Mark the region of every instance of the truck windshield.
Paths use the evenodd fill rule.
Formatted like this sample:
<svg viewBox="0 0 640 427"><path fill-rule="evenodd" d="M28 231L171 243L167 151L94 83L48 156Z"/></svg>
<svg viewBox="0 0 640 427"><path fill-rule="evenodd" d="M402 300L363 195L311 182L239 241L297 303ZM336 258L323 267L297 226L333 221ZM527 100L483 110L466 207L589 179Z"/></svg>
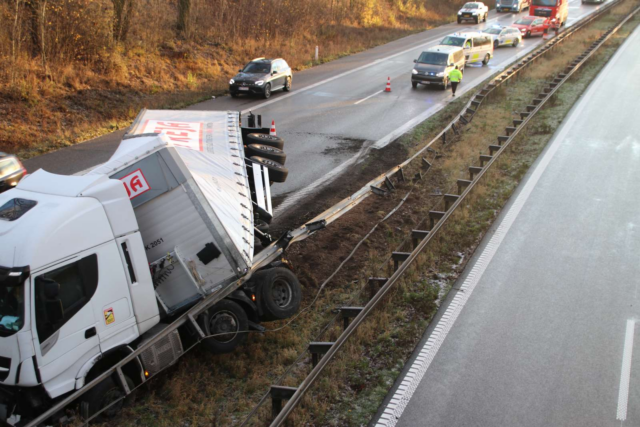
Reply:
<svg viewBox="0 0 640 427"><path fill-rule="evenodd" d="M13 334L21 329L24 323L24 284L25 280L28 275L8 269L0 267L0 336L6 337Z"/></svg>
<svg viewBox="0 0 640 427"><path fill-rule="evenodd" d="M533 0L532 4L536 6L542 6L553 7L557 6L557 0Z"/></svg>
<svg viewBox="0 0 640 427"><path fill-rule="evenodd" d="M435 65L447 65L448 54L436 52L423 52L420 56L418 60L419 63Z"/></svg>
<svg viewBox="0 0 640 427"><path fill-rule="evenodd" d="M465 38L461 37L457 37L447 36L442 40L441 45L453 46L462 47L465 41Z"/></svg>

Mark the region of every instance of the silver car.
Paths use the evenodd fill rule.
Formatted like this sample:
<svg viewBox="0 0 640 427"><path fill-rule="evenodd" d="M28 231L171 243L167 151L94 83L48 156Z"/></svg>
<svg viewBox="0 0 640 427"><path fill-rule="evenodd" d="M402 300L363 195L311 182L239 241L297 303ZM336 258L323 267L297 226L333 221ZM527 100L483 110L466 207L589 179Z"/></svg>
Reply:
<svg viewBox="0 0 640 427"><path fill-rule="evenodd" d="M522 35L519 29L513 27L509 27L493 26L482 31L487 35L491 36L493 42L494 50L500 46L510 46L515 47L519 45L522 41Z"/></svg>

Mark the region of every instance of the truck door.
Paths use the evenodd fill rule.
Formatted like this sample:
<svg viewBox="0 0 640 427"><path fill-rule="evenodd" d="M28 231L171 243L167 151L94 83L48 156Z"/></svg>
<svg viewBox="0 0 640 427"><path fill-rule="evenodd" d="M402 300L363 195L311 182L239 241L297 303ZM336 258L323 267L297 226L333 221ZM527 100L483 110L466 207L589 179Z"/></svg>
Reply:
<svg viewBox="0 0 640 427"><path fill-rule="evenodd" d="M99 354L100 350L96 327L96 319L93 308L90 302L96 291L98 284L98 256L94 253L89 253L61 263L35 274L32 281L33 299L32 321L35 326L34 341L37 362L42 382L52 398L74 389L76 372L69 368L78 363L82 364Z"/></svg>

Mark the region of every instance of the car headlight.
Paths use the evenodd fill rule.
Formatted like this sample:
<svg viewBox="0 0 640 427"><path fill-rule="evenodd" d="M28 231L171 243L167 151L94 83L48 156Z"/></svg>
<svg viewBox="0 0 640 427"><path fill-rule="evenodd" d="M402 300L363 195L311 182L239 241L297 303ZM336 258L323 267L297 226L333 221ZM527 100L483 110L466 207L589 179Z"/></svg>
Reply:
<svg viewBox="0 0 640 427"><path fill-rule="evenodd" d="M418 71L416 69L412 69L412 74L416 75L417 73L418 75Z"/></svg>
<svg viewBox="0 0 640 427"><path fill-rule="evenodd" d="M440 72L435 75L438 77L442 77L444 76L444 72Z"/></svg>
<svg viewBox="0 0 640 427"><path fill-rule="evenodd" d="M461 15L463 13L460 11L459 10L458 15Z"/></svg>
<svg viewBox="0 0 640 427"><path fill-rule="evenodd" d="M234 79L230 79L229 84L232 85L235 83Z"/></svg>
<svg viewBox="0 0 640 427"><path fill-rule="evenodd" d="M256 81L255 84L259 86L263 85L264 83L264 81L262 80L258 80L260 81Z"/></svg>

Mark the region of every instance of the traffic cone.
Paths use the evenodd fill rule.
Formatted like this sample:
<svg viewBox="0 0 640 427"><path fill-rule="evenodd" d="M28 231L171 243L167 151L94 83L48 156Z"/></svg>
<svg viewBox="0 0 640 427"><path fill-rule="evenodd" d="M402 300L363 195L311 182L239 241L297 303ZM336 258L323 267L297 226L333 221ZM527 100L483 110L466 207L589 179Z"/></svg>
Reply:
<svg viewBox="0 0 640 427"><path fill-rule="evenodd" d="M388 77L388 80L386 85L385 92L391 92L391 84L390 77Z"/></svg>
<svg viewBox="0 0 640 427"><path fill-rule="evenodd" d="M276 136L276 131L275 122L273 119L272 122L270 130L270 135L272 136Z"/></svg>

